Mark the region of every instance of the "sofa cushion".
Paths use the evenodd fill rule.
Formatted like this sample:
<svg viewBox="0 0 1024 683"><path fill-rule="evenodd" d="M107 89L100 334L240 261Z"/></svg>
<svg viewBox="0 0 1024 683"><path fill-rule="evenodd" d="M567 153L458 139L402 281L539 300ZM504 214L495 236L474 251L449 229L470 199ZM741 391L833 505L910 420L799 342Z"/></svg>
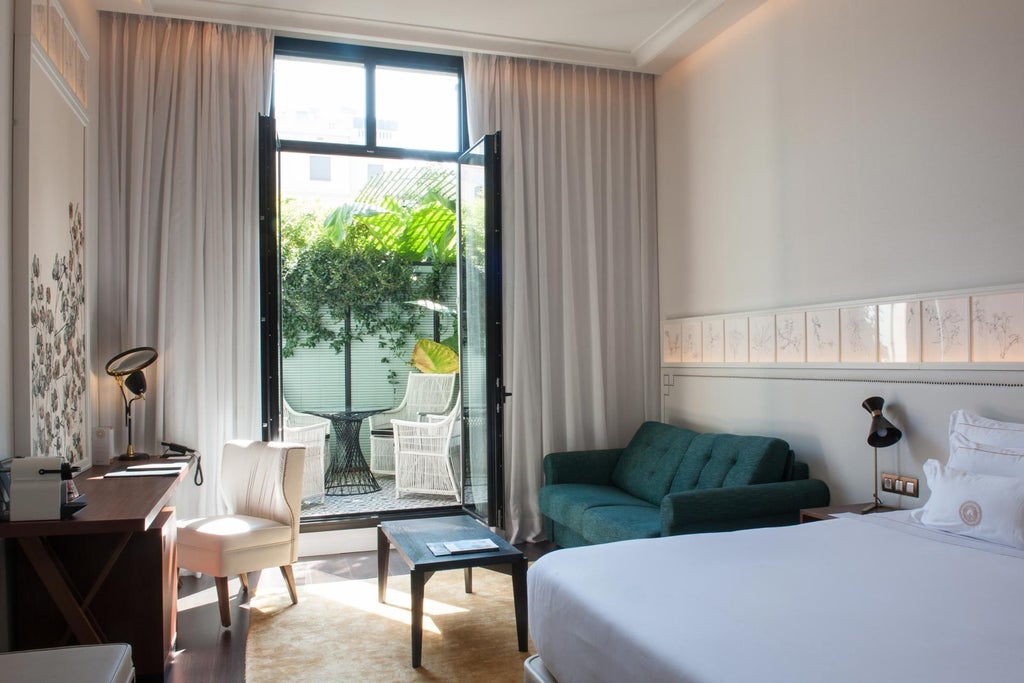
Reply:
<svg viewBox="0 0 1024 683"><path fill-rule="evenodd" d="M690 430L656 422L645 422L639 429L621 455L612 474L612 482L621 489L653 505L657 505L667 492L683 457L697 433Z"/></svg>
<svg viewBox="0 0 1024 683"><path fill-rule="evenodd" d="M784 441L776 438L756 436L742 436L727 434L701 434L693 443L682 461L670 488L671 493L696 489L719 488L783 481L790 455L789 445Z"/></svg>
<svg viewBox="0 0 1024 683"><path fill-rule="evenodd" d="M539 496L539 503L542 514L557 522L578 530L582 528L583 515L590 508L606 506L628 506L649 504L615 487L590 484L558 484L542 487Z"/></svg>
<svg viewBox="0 0 1024 683"><path fill-rule="evenodd" d="M641 538L658 538L661 534L661 519L660 508L653 506L605 506L586 510L583 516L582 535L592 543L602 543Z"/></svg>

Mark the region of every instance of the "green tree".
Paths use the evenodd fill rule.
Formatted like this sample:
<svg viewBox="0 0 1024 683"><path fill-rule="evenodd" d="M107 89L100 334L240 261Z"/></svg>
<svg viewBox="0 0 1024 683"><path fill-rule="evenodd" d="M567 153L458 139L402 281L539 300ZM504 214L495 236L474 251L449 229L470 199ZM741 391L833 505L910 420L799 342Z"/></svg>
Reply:
<svg viewBox="0 0 1024 683"><path fill-rule="evenodd" d="M339 354L353 341L375 338L385 353L381 362L390 363L407 346L427 309L413 303L419 300L440 301L456 255L454 171L438 166L421 166L378 174L363 187L353 203L329 210L318 203L284 200L281 210L282 354L290 357L298 347L313 347L326 341ZM416 266L425 262L431 266L428 274L417 274Z"/></svg>

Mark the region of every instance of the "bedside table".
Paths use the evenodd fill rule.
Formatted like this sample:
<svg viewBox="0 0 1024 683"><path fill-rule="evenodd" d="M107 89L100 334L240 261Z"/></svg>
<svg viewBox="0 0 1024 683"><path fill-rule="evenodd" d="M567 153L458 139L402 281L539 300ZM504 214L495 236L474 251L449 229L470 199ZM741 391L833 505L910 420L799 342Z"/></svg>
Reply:
<svg viewBox="0 0 1024 683"><path fill-rule="evenodd" d="M838 514L847 512L858 513L870 504L868 501L863 503L840 505L835 505L822 507L801 509L799 519L800 523L829 519ZM872 512L887 512L896 510L897 508L882 506Z"/></svg>

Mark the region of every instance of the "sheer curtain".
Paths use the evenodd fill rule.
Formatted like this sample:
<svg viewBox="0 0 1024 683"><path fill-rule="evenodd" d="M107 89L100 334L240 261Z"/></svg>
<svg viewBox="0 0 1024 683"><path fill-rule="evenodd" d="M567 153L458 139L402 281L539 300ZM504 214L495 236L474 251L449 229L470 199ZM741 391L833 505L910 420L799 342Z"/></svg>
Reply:
<svg viewBox="0 0 1024 683"><path fill-rule="evenodd" d="M101 19L100 177L98 295L94 365L100 368L115 352L138 345L155 346L160 359L146 371L149 387L145 401L136 404L133 440L139 450L155 450L162 439L194 446L202 453L206 484L179 487L179 516L213 513L221 503L217 494L220 451L227 438L260 438L260 405L257 114L268 110L273 42L269 31L193 22L103 13ZM101 423L119 425L115 442L123 450L123 410L115 382L100 376Z"/></svg>
<svg viewBox="0 0 1024 683"><path fill-rule="evenodd" d="M515 541L538 540L543 532L536 494L543 482L542 457L550 451L623 446L642 421L659 417L660 408L653 76L470 53L465 59L470 131L473 138L499 130L502 135L503 273L506 381L512 394L505 413L506 527Z"/></svg>

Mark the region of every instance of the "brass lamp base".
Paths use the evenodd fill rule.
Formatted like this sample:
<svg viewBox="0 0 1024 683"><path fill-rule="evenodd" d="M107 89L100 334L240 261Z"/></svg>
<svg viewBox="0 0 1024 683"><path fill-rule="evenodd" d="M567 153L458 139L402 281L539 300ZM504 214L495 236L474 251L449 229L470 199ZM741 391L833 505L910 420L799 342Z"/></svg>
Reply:
<svg viewBox="0 0 1024 683"><path fill-rule="evenodd" d="M880 500L876 499L873 503L863 508L859 512L859 514L867 514L872 512L883 507L883 506Z"/></svg>
<svg viewBox="0 0 1024 683"><path fill-rule="evenodd" d="M148 460L150 459L150 455L146 453L135 453L131 454L124 454L120 455L117 459L121 461L133 461Z"/></svg>

